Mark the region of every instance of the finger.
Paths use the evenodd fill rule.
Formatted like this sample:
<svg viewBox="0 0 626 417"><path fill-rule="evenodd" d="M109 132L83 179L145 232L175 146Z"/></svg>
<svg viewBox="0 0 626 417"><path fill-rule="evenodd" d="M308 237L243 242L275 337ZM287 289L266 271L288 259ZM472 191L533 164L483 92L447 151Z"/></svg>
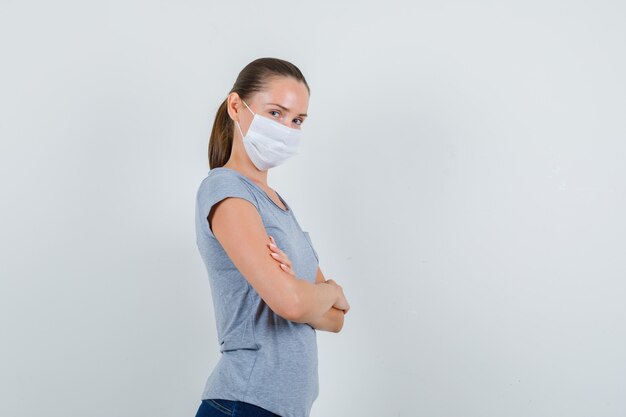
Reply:
<svg viewBox="0 0 626 417"><path fill-rule="evenodd" d="M281 269L283 264L288 269L284 269L288 272L292 267L291 263L283 259L282 259L280 255L275 253L270 253L270 255L281 265Z"/></svg>
<svg viewBox="0 0 626 417"><path fill-rule="evenodd" d="M280 250L276 245L270 242L268 245L270 249L270 250L274 251L278 253Z"/></svg>
<svg viewBox="0 0 626 417"><path fill-rule="evenodd" d="M292 267L292 263L289 259L286 253L278 248L278 247L270 243L270 249L276 251L271 253L271 254L276 260L280 260L286 264L290 267Z"/></svg>
<svg viewBox="0 0 626 417"><path fill-rule="evenodd" d="M274 244L270 243L270 248L282 256L286 255L285 254L279 247Z"/></svg>
<svg viewBox="0 0 626 417"><path fill-rule="evenodd" d="M277 251L281 251L280 250L277 245L275 239L270 234L269 239L270 237L270 242L269 244L271 248Z"/></svg>
<svg viewBox="0 0 626 417"><path fill-rule="evenodd" d="M280 251L278 252L270 252L270 255L275 259L278 261L285 262L283 263L290 264L290 262L284 253L285 252Z"/></svg>
<svg viewBox="0 0 626 417"><path fill-rule="evenodd" d="M274 236L269 235L270 242L269 245L271 251L270 254L272 257L280 263L280 267L287 272L295 276L295 273L292 268L292 264L285 252L279 249L275 242Z"/></svg>
<svg viewBox="0 0 626 417"><path fill-rule="evenodd" d="M282 263L280 265L282 269L286 272L290 273L290 274L295 276L295 272L289 267L286 265Z"/></svg>
<svg viewBox="0 0 626 417"><path fill-rule="evenodd" d="M295 276L295 274L292 269L292 265L290 261L282 259L281 256L275 253L270 253L270 254L276 261L280 263L281 267L282 268L287 272Z"/></svg>

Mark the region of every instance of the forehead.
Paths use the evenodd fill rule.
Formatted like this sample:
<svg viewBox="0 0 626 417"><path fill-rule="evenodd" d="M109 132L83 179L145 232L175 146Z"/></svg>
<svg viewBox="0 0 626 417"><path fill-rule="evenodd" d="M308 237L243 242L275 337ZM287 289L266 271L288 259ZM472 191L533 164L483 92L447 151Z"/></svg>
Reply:
<svg viewBox="0 0 626 417"><path fill-rule="evenodd" d="M306 112L308 106L309 96L306 86L301 82L290 77L271 78L266 85L265 89L256 93L254 98L256 102L260 104L271 103L275 103L280 104L296 112Z"/></svg>

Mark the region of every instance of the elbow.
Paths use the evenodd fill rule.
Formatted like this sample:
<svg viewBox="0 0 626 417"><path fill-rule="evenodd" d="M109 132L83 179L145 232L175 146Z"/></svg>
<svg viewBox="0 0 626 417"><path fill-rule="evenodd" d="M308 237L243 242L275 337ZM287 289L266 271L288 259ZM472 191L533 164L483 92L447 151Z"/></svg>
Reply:
<svg viewBox="0 0 626 417"><path fill-rule="evenodd" d="M284 308L282 314L280 314L283 318L289 321L298 322L302 322L303 316L304 316L303 312L299 309L297 305L291 305L289 306Z"/></svg>

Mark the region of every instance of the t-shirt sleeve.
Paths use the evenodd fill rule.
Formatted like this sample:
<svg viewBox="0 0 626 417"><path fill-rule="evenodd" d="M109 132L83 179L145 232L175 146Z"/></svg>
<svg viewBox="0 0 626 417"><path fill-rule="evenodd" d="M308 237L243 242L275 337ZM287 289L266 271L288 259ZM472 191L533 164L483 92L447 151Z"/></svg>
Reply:
<svg viewBox="0 0 626 417"><path fill-rule="evenodd" d="M319 258L317 253L313 245L312 241L308 232L304 231L304 233L314 254L319 264Z"/></svg>
<svg viewBox="0 0 626 417"><path fill-rule="evenodd" d="M216 238L209 226L207 218L212 207L219 202L228 197L236 197L244 199L252 203L259 211L259 206L255 197L243 180L227 173L222 174L216 174L205 179L200 186L197 195L197 206L200 218L204 223L203 228L211 238Z"/></svg>

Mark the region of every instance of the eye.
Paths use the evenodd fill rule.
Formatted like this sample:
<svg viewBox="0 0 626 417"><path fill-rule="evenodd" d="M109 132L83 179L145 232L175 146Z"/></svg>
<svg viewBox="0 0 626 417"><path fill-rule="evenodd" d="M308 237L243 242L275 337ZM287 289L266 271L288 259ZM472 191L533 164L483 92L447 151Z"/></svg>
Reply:
<svg viewBox="0 0 626 417"><path fill-rule="evenodd" d="M303 120L299 118L295 119L294 118L294 122L298 121L300 122L295 124L300 125L303 123Z"/></svg>
<svg viewBox="0 0 626 417"><path fill-rule="evenodd" d="M275 113L276 113L280 114L281 113L277 110L270 110L270 114Z"/></svg>

